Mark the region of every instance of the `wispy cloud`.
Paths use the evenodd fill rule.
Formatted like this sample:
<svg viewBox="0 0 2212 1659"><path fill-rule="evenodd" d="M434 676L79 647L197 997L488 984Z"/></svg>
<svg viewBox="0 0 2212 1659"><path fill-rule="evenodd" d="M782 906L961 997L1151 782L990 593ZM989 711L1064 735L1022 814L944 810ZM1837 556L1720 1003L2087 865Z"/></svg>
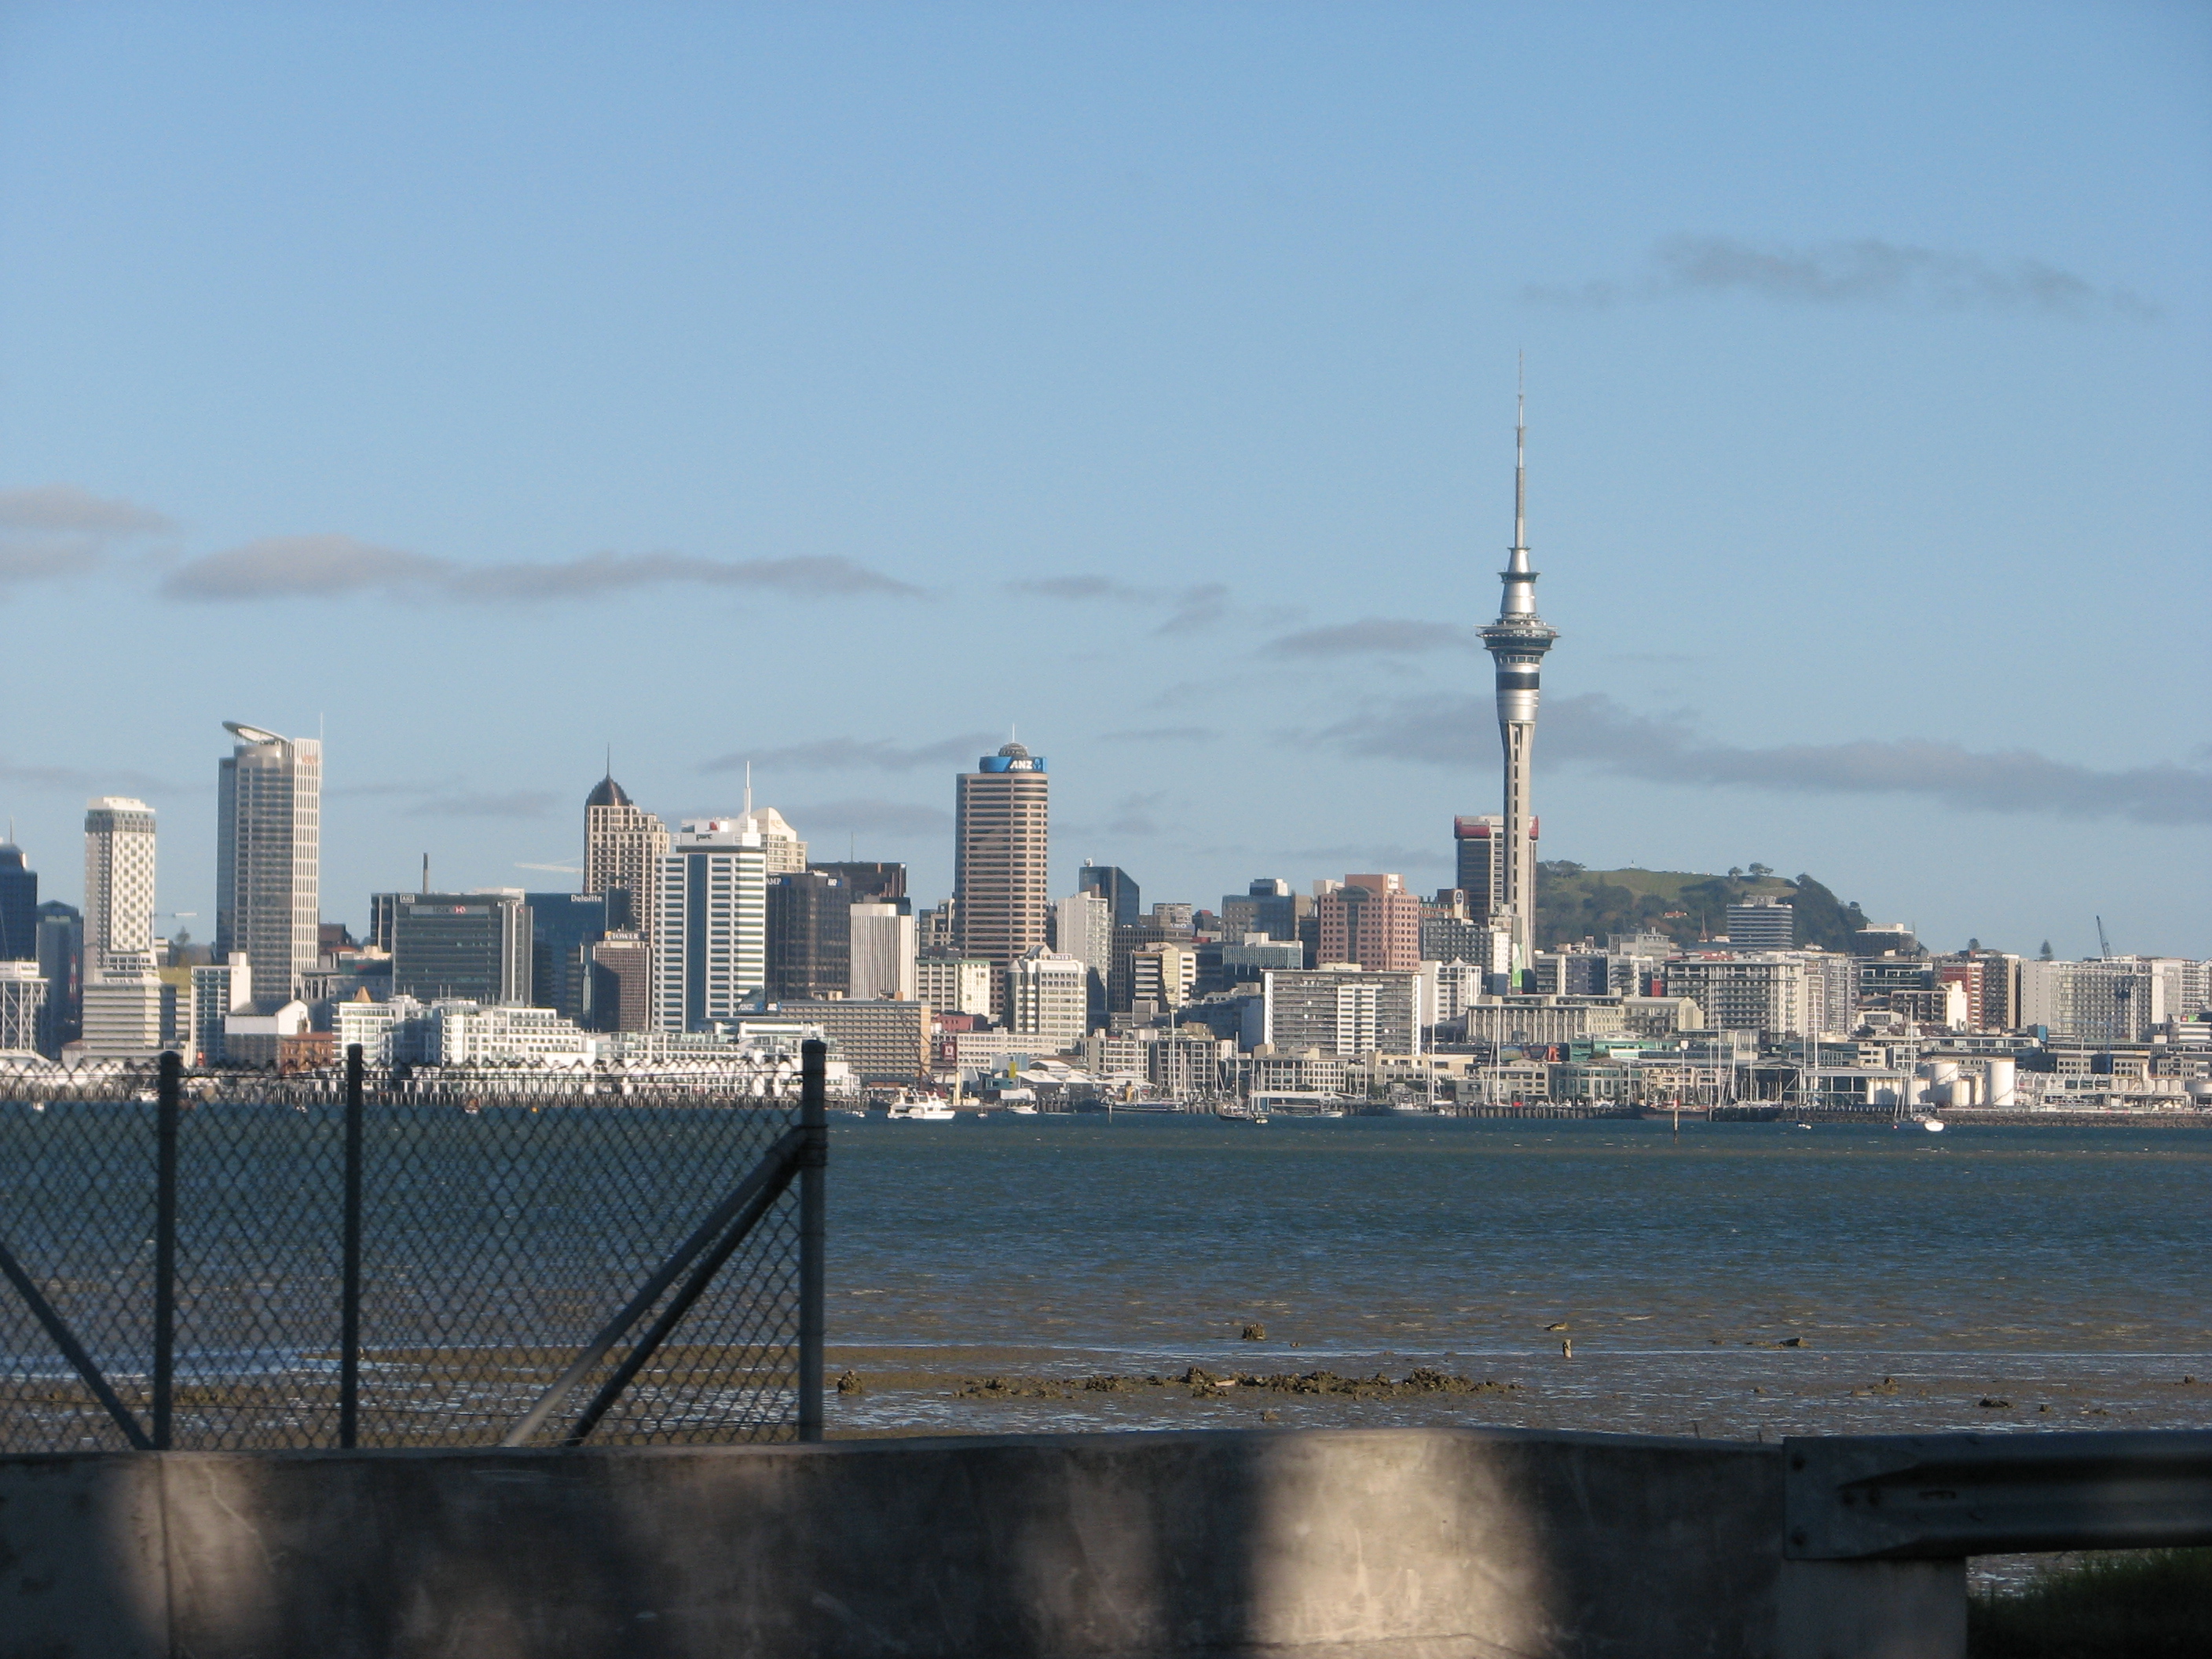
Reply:
<svg viewBox="0 0 2212 1659"><path fill-rule="evenodd" d="M513 867L528 871L580 876L584 873L582 866L572 864L555 862L536 862L517 861Z"/></svg>
<svg viewBox="0 0 2212 1659"><path fill-rule="evenodd" d="M2102 770L2024 750L1977 752L1955 744L1914 738L1758 747L1732 745L1702 737L1686 714L1641 715L1626 709L1601 694L1551 699L1543 708L1537 757L1665 783L1747 787L1787 793L1913 796L1957 808L2003 813L2044 813L2083 818L2120 817L2155 824L2212 824L2212 770L2171 764ZM1492 714L1487 698L1407 699L1375 705L1317 735L1346 751L1467 767L1495 763Z"/></svg>
<svg viewBox="0 0 2212 1659"><path fill-rule="evenodd" d="M749 762L759 771L904 771L973 762L979 755L994 751L1005 740L995 733L977 732L960 734L931 743L909 745L890 739L824 738L808 743L750 751L732 751L702 763L700 769L708 773L741 770Z"/></svg>
<svg viewBox="0 0 2212 1659"><path fill-rule="evenodd" d="M1154 631L1164 635L1199 631L1217 623L1227 615L1231 594L1225 584L1205 583L1177 587L1148 587L1132 585L1103 575L1084 574L1047 578L1018 580L1006 584L1009 592L1022 595L1081 603L1106 603L1166 611Z"/></svg>
<svg viewBox="0 0 2212 1659"><path fill-rule="evenodd" d="M1173 742L1204 742L1215 740L1221 734L1211 728L1196 726L1164 726L1153 727L1102 733L1097 742L1158 743Z"/></svg>
<svg viewBox="0 0 2212 1659"><path fill-rule="evenodd" d="M784 816L804 835L815 838L811 855L817 860L839 857L839 851L828 839L840 833L926 836L940 834L952 828L952 814L938 807L872 797L843 799L787 809Z"/></svg>
<svg viewBox="0 0 2212 1659"><path fill-rule="evenodd" d="M549 792L522 790L501 793L474 793L432 796L407 810L410 817L473 818L534 818L546 817L558 805L559 797Z"/></svg>
<svg viewBox="0 0 2212 1659"><path fill-rule="evenodd" d="M188 792L163 779L130 769L99 770L57 766L17 764L0 759L0 782L30 789L86 794L164 795Z"/></svg>
<svg viewBox="0 0 2212 1659"><path fill-rule="evenodd" d="M1476 651L1480 646L1471 629L1459 624L1407 619L1373 618L1320 627L1279 636L1262 648L1270 654L1318 659L1358 655L1410 655L1443 650Z"/></svg>
<svg viewBox="0 0 2212 1659"><path fill-rule="evenodd" d="M1625 279L1600 279L1568 286L1530 285L1522 290L1526 301L1577 309L1602 309L1623 303L1699 293L1741 292L1779 302L1828 306L1870 306L1899 310L2005 312L2087 319L2105 316L2149 322L2161 315L2159 307L2123 288L2102 288L2074 273L2032 258L1992 260L1973 253L1893 243L1872 238L1806 246L1757 245L1729 237L1683 234L1656 243L1642 271Z"/></svg>
<svg viewBox="0 0 2212 1659"><path fill-rule="evenodd" d="M0 584L85 574L102 565L116 542L132 537L166 532L175 529L171 520L157 512L118 499L98 497L69 484L55 484L0 491Z"/></svg>
<svg viewBox="0 0 2212 1659"><path fill-rule="evenodd" d="M336 533L264 538L189 562L170 573L162 587L170 598L207 601L338 597L367 592L403 594L430 592L456 599L484 602L518 602L593 597L656 586L679 586L748 589L821 598L886 594L919 596L921 590L836 556L720 561L677 553L592 554L565 561L468 565L446 558L382 547Z"/></svg>

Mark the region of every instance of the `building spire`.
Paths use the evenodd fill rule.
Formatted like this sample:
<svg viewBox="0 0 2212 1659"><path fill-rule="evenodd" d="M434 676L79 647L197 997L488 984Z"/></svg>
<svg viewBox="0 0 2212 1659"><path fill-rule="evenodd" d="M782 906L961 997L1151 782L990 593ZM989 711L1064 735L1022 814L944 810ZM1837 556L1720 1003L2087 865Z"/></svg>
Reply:
<svg viewBox="0 0 2212 1659"><path fill-rule="evenodd" d="M1516 571L1528 568L1525 531L1525 351L1516 354L1516 401L1515 519L1512 551Z"/></svg>
<svg viewBox="0 0 2212 1659"><path fill-rule="evenodd" d="M751 772L750 763L748 759L744 767L744 817L750 821L753 811Z"/></svg>

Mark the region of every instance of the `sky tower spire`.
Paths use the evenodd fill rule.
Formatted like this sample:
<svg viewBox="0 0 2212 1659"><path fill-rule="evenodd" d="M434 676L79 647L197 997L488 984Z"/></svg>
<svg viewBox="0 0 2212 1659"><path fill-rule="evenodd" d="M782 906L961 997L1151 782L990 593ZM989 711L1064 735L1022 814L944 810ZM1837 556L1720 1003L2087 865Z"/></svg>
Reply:
<svg viewBox="0 0 2212 1659"><path fill-rule="evenodd" d="M1504 872L1503 899L1513 939L1512 969L1516 974L1533 967L1535 914L1535 862L1536 819L1532 809L1530 763L1538 704L1540 661L1558 636L1538 616L1534 598L1535 573L1526 545L1525 380L1517 372L1514 529L1498 621L1481 630L1481 637L1495 664L1496 702L1503 753Z"/></svg>

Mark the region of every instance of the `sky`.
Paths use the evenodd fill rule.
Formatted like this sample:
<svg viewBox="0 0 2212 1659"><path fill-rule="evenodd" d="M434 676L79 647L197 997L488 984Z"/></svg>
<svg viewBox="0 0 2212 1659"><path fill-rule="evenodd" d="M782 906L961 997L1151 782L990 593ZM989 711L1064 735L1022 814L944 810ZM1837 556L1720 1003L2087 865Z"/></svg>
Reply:
<svg viewBox="0 0 2212 1659"><path fill-rule="evenodd" d="M823 856L906 860L924 902L950 890L953 776L1014 732L1050 763L1055 893L1086 859L1128 869L1150 902L1381 869L1449 885L1453 815L1498 810L1499 755L1481 625L1510 541L1516 355L1527 356L1529 532L1553 650L1534 750L1542 854L1601 867L1802 871L1933 944L2094 954L2100 915L2116 950L2211 957L2212 7L2106 1L2069 5L195 6L0 3L0 601L7 623L0 800L50 897L77 898L85 799L135 793L160 812L162 928L212 929L216 775L228 719L326 741L323 910L361 927L371 891L416 884L574 886L586 793L605 769L665 818L734 811L744 771Z"/></svg>

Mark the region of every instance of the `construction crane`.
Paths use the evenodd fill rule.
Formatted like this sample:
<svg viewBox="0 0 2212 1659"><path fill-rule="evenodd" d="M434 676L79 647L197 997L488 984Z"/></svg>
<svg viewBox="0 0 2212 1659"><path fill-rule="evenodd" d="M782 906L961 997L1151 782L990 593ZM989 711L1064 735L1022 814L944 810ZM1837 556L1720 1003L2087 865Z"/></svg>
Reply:
<svg viewBox="0 0 2212 1659"><path fill-rule="evenodd" d="M2100 943L2100 960L2110 960L2112 956L2100 915L2095 918Z"/></svg>

